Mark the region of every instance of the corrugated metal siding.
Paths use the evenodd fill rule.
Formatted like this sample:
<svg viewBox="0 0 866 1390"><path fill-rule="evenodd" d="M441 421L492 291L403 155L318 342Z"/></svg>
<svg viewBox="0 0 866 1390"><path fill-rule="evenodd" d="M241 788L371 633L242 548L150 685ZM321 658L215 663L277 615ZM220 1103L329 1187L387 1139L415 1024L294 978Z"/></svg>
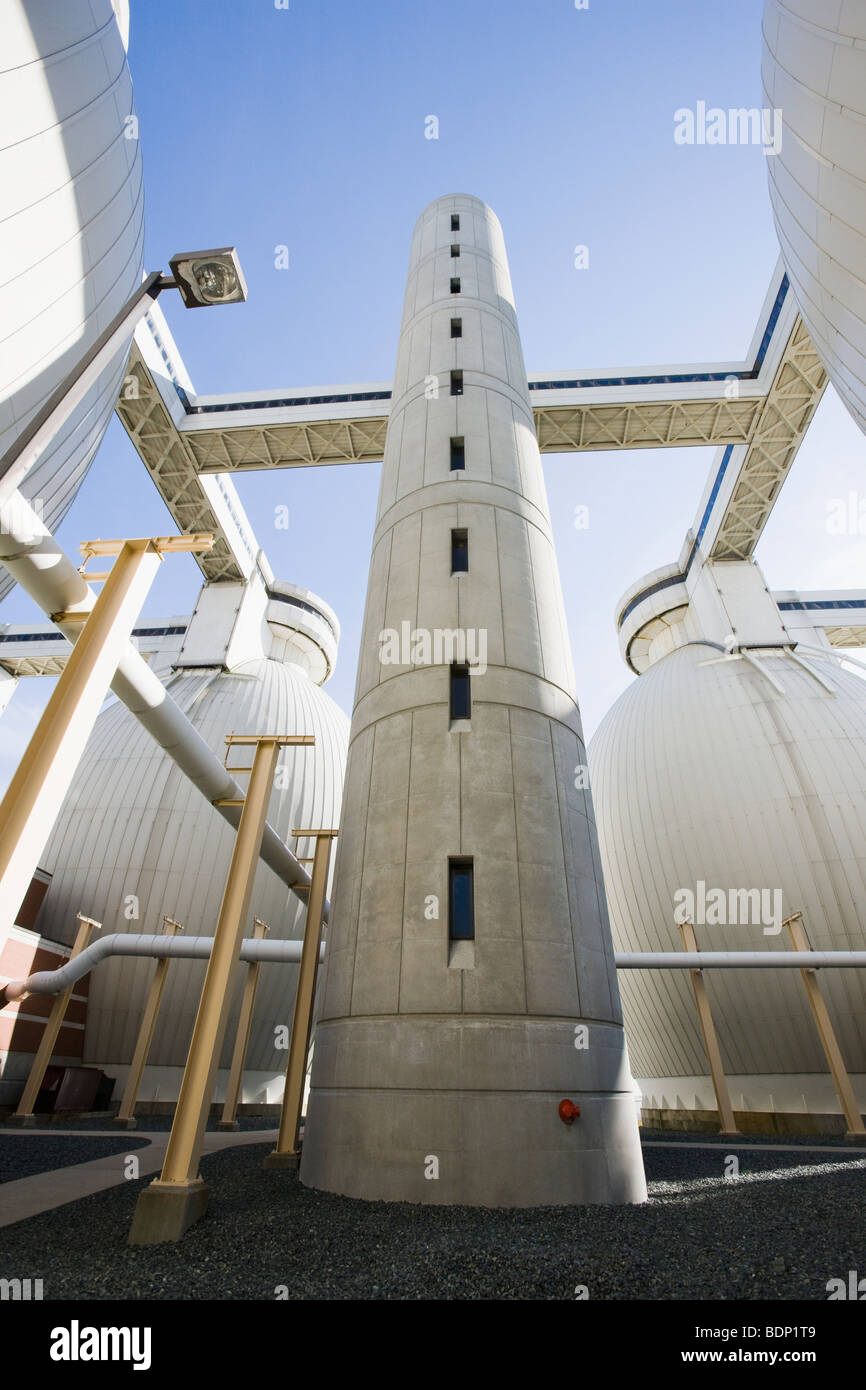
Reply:
<svg viewBox="0 0 866 1390"><path fill-rule="evenodd" d="M866 118L866 9L862 4L832 5L823 0L766 0L763 21L762 77L765 107L784 114L784 134L779 151L766 160L770 197L784 263L802 316L830 379L862 431L866 431L866 312L863 295L863 267L866 262L866 181L863 158L863 129Z"/></svg>
<svg viewBox="0 0 866 1390"><path fill-rule="evenodd" d="M590 771L614 941L618 950L681 950L683 940L674 920L675 891L704 881L707 887L782 889L782 915L802 909L809 938L815 949L864 949L866 932L866 683L856 675L815 664L838 688L834 697L784 654L758 655L786 691L783 697L743 660L705 666L708 648L695 646L674 651L650 668L616 701L590 746ZM798 974L742 971L708 973L708 987L725 1066L735 1073L825 1072L826 1066ZM685 973L623 972L619 976L633 1071L642 1076L690 1076L707 1071L689 979ZM822 971L820 980L846 1062L851 1071L866 1071L866 981L860 971ZM761 925L696 925L697 944L704 949L788 949L789 935L765 936Z"/></svg>
<svg viewBox="0 0 866 1390"><path fill-rule="evenodd" d="M143 197L140 140L126 138L126 118L134 114L132 86L124 45L127 6L120 5L120 28L110 0L71 0L49 5L37 0L5 0L0 61L0 419L0 452L5 451L51 392L110 321L141 280L143 264ZM60 524L81 484L111 416L123 378L128 348L106 370L20 488L29 500L39 500L44 523L53 530ZM4 570L0 580L0 598L10 591L13 583Z"/></svg>
<svg viewBox="0 0 866 1390"><path fill-rule="evenodd" d="M188 935L213 935L235 835L122 705L115 705L101 714L43 859L54 877L38 922L43 934L69 941L78 909L103 922L105 932L160 932L164 913L182 922ZM315 748L285 749L281 757L290 771L285 788L275 787L268 814L272 825L293 847L292 828L338 825L349 720L329 696L294 666L261 658L228 673L182 673L170 683L171 692L209 745L222 756L229 732L291 732L315 734ZM124 1063L130 1061L153 968L152 960L104 962L93 977L85 1057L91 1061ZM185 1060L206 963L174 961L171 966L150 1060L155 1065L182 1065ZM274 1027L290 1022L297 966L268 964L261 972L248 1063L250 1069L282 1071L286 1054L274 1052ZM248 935L254 914L269 922L273 938L300 938L306 909L263 864L256 875ZM229 1064L243 971L241 967L222 1063ZM124 918L125 898L134 894L140 899L139 920ZM231 763L246 763L249 749L233 749ZM302 857L312 851L304 842L296 848Z"/></svg>

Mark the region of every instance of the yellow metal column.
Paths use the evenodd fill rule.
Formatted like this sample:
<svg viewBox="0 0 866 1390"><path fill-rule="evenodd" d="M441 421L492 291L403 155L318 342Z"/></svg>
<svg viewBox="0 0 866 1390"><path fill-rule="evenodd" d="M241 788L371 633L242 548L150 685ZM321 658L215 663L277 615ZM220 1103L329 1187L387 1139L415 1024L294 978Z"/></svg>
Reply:
<svg viewBox="0 0 866 1390"><path fill-rule="evenodd" d="M74 983L56 995L20 1101L14 1117L25 1125L36 1123L33 1108L40 1090L44 1075L54 1050L70 999L75 988ZM85 949L94 930L99 930L102 924L79 913L77 915L79 926L69 960L73 960Z"/></svg>
<svg viewBox="0 0 866 1390"><path fill-rule="evenodd" d="M817 973L813 967L800 970L822 1046L826 1056L847 1125L847 1138L866 1136L863 1120L817 978ZM798 912L785 919L795 951L812 950L802 923L802 913Z"/></svg>
<svg viewBox="0 0 866 1390"><path fill-rule="evenodd" d="M295 830L294 834L299 838L316 837L303 947L294 1010L286 1080L277 1145L274 1151L263 1160L263 1168L296 1167L299 1159L299 1134L306 1068L313 1018L313 1008L321 945L323 912L326 894L332 839L338 834L337 830Z"/></svg>
<svg viewBox="0 0 866 1390"><path fill-rule="evenodd" d="M693 968L690 972L705 1050L709 1064L721 1125L720 1132L725 1135L736 1135L740 1133L736 1126L720 1051L702 970ZM680 923L686 952L697 953L697 944L692 922Z"/></svg>
<svg viewBox="0 0 866 1390"><path fill-rule="evenodd" d="M238 1022L238 1026L223 1111L218 1127L221 1130L239 1130L236 1116L250 1033L261 962L249 962ZM268 930L268 924L255 917L253 936L257 941L263 939Z"/></svg>
<svg viewBox="0 0 866 1390"><path fill-rule="evenodd" d="M226 743L254 745L255 753L216 930L161 1176L139 1195L129 1237L129 1244L149 1244L176 1239L206 1211L209 1189L197 1173L212 1092L227 1020L231 977L238 958L248 911L280 746L284 744L313 744L313 736L231 735Z"/></svg>
<svg viewBox="0 0 866 1390"><path fill-rule="evenodd" d="M166 979L170 958L166 957L157 961L140 1027L137 1041L120 1107L114 1121L130 1129L137 1127L134 1113L138 1092L152 1041ZM172 937L184 930L180 924L164 916L164 935Z"/></svg>
<svg viewBox="0 0 866 1390"><path fill-rule="evenodd" d="M80 620L83 628L19 765L0 804L0 932L12 926L68 789L163 552L171 550L204 550L212 547L212 536L92 541L82 546L85 556L116 554L116 561L108 574L84 577L107 580L91 611L52 614L53 620L68 623Z"/></svg>

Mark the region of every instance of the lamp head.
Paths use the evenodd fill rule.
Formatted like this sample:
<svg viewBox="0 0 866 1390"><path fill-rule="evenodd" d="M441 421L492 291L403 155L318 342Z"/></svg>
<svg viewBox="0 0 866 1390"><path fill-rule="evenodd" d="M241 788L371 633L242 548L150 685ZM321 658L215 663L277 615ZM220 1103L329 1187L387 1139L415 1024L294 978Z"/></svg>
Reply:
<svg viewBox="0 0 866 1390"><path fill-rule="evenodd" d="M242 302L247 298L247 288L235 247L231 247L187 253L177 254L170 259L171 272L187 308Z"/></svg>

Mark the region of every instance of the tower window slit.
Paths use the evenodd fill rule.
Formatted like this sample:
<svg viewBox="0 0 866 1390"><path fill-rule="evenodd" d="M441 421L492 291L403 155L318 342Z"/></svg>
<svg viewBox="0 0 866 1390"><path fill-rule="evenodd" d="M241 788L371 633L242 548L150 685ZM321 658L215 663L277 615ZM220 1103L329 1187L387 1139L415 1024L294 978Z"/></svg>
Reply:
<svg viewBox="0 0 866 1390"><path fill-rule="evenodd" d="M450 464L451 470L465 470L465 446L464 437L452 437L450 440Z"/></svg>
<svg viewBox="0 0 866 1390"><path fill-rule="evenodd" d="M475 935L474 924L474 868L472 859L449 859L449 935L452 940L473 940Z"/></svg>
<svg viewBox="0 0 866 1390"><path fill-rule="evenodd" d="M461 282L459 277L452 277L450 283L450 292L453 294L460 294L461 290Z"/></svg>
<svg viewBox="0 0 866 1390"><path fill-rule="evenodd" d="M471 707L470 674L468 665L453 664L450 668L450 717L451 721L462 720L467 720L471 718Z"/></svg>
<svg viewBox="0 0 866 1390"><path fill-rule="evenodd" d="M469 556L468 547L468 529L454 529L451 533L451 573L467 573L469 569L468 560Z"/></svg>

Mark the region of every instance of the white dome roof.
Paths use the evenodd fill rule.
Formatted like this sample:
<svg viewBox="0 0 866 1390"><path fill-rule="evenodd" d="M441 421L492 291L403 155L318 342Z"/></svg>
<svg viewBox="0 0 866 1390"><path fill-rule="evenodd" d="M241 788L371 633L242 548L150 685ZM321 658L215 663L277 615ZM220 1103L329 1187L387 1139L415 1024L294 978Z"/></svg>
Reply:
<svg viewBox="0 0 866 1390"><path fill-rule="evenodd" d="M126 118L134 118L132 84L124 48L129 6L122 0L68 0L53 5L28 0L4 0L0 62L0 446L3 453L141 282L143 262L143 201L140 139ZM123 351L105 371L21 485L26 498L41 503L41 515L49 529L55 529L70 506L107 427L122 382L127 353ZM0 598L10 590L13 582L5 571L0 579Z"/></svg>
<svg viewBox="0 0 866 1390"><path fill-rule="evenodd" d="M801 312L829 378L862 430L866 431L866 4L825 0L766 0L763 21L764 44L762 70L765 105L782 111L783 135L780 153L767 157L771 201L784 262Z"/></svg>
<svg viewBox="0 0 866 1390"><path fill-rule="evenodd" d="M39 920L39 930L48 938L70 941L78 909L103 923L104 932L160 933L163 913L181 922L186 936L213 935L236 835L122 705L116 703L100 716L42 861L53 877ZM244 663L230 673L210 671L180 674L168 683L168 690L210 746L223 757L225 734L284 731L314 734L316 746L284 749L280 760L291 772L276 779L268 820L293 849L292 829L338 826L349 722L342 710L296 666L265 658ZM85 1060L93 1064L128 1063L131 1057L153 968L152 959L117 959L104 962L92 975L88 1009ZM183 1066L204 976L204 963L175 960L171 964L150 1060L152 1065ZM248 1059L249 1069L281 1073L286 1054L274 1051L274 1027L291 1021L297 965L268 964L262 968ZM265 865L258 866L246 935L252 935L252 915L269 922L271 939L301 938L306 908ZM128 921L123 910L129 894L139 898L140 918ZM235 1023L231 1018L223 1054L225 1066L230 1060ZM249 761L241 748L229 758L230 765ZM297 845L299 857L313 853L311 844Z"/></svg>
<svg viewBox="0 0 866 1390"><path fill-rule="evenodd" d="M815 949L865 949L866 937L866 682L821 660L813 666L837 688L833 696L789 656L779 651L753 653L786 691L783 696L743 659L702 666L719 653L709 645L694 643L663 657L629 687L609 712L589 746L590 776L615 949L623 951L683 950L682 936L674 919L675 893L704 883L707 888L781 890L781 917L802 909L807 935ZM797 972L724 971L709 974L713 1011L727 1070L744 1074L826 1072L826 1065ZM707 1070L689 978L686 972L619 972L632 1068L639 1077L702 1076ZM820 982L850 1070L866 1072L866 981L861 970L823 971ZM703 949L790 949L788 931L766 936L761 925L699 925L695 917L697 942Z"/></svg>

